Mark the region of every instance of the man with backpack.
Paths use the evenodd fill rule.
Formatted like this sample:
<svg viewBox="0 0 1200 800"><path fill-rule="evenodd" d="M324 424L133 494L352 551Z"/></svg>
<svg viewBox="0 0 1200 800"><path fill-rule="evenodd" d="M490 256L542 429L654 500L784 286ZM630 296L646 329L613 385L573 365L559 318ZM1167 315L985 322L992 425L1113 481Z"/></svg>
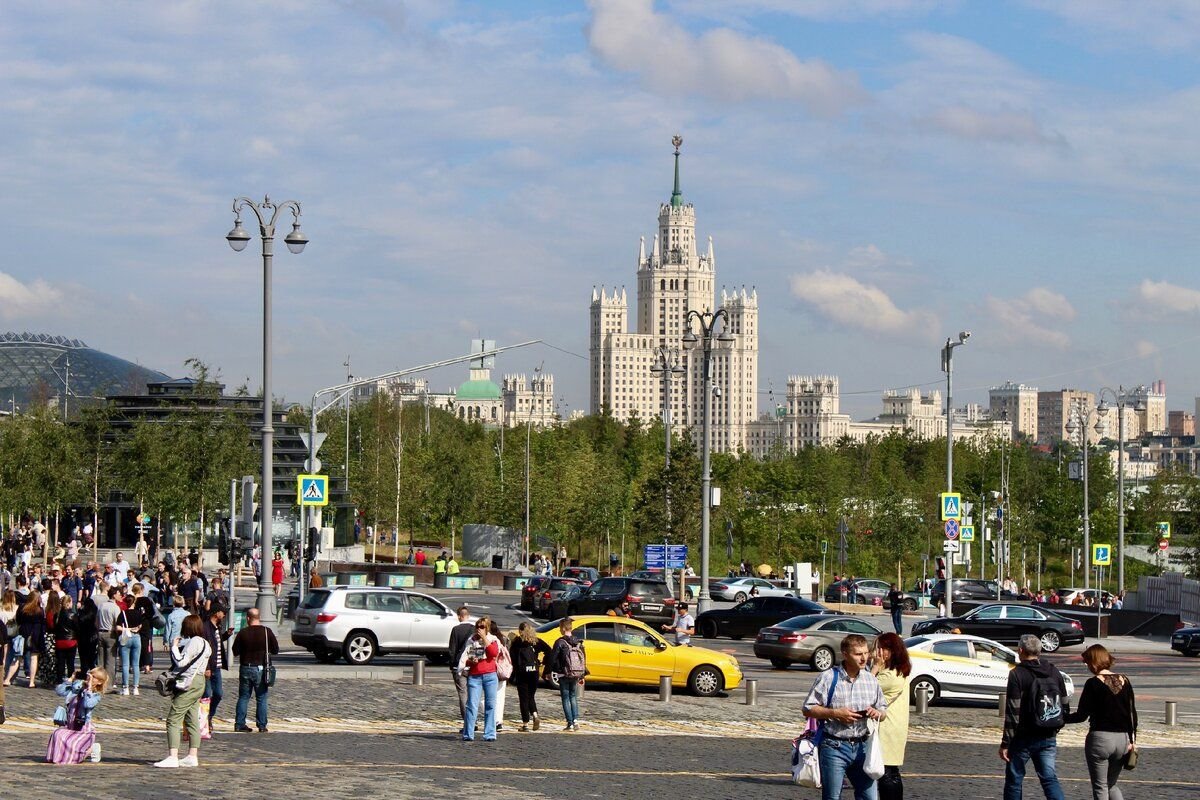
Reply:
<svg viewBox="0 0 1200 800"><path fill-rule="evenodd" d="M1061 673L1052 663L1040 661L1041 643L1038 637L1027 633L1019 638L1020 663L1009 672L1003 737L999 750L999 757L1006 762L1003 800L1021 800L1027 761L1031 759L1047 800L1064 800L1063 792L1056 774L1056 737L1069 711L1065 682Z"/></svg>
<svg viewBox="0 0 1200 800"><path fill-rule="evenodd" d="M566 722L565 731L578 731L579 709L578 705L579 691L587 674L585 653L582 641L573 636L573 621L569 618L565 618L559 623L560 637L554 644L549 661L549 670L558 675L559 688Z"/></svg>

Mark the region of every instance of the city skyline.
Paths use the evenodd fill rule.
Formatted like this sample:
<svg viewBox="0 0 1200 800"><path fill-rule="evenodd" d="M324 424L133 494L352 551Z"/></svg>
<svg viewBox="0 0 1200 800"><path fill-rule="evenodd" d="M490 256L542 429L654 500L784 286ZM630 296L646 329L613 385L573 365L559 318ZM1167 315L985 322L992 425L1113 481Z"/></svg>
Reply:
<svg viewBox="0 0 1200 800"><path fill-rule="evenodd" d="M988 402L988 389L1009 380L1049 390L1166 382L1168 408L1190 410L1200 389L1195 356L1200 287L1194 275L1197 149L1186 126L1198 104L1196 11L1151 3L1133 20L1109 3L963 5L914 1L776 2L394 3L349 0L328 6L172 6L127 13L99 7L12 6L0 18L1 58L11 79L0 90L4 214L12 254L0 271L0 326L63 335L176 376L193 355L220 368L225 383L259 385L260 266L222 242L237 195L299 200L311 243L303 255L276 261L276 393L293 402L344 378L347 352L355 374L375 374L465 353L464 341L479 334L506 344L537 337L552 345L502 355L497 369L516 374L543 364L570 411L588 406L588 321L579 301L596 285L635 290L631 267L651 214L671 194L670 135L687 138L683 191L701 214L700 237L715 239L728 289L756 288L761 299L758 409L782 398L789 374L838 374L844 411L861 420L876 414L884 389L945 385L935 356L944 338L967 328L976 334L956 358L955 404ZM425 374L435 388L458 384L460 369Z"/></svg>

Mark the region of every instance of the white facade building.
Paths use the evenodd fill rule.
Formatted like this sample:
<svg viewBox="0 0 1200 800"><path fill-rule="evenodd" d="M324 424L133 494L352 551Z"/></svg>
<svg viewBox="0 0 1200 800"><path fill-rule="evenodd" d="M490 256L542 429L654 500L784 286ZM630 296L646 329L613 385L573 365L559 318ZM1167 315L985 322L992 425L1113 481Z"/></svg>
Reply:
<svg viewBox="0 0 1200 800"><path fill-rule="evenodd" d="M1030 441L1038 441L1038 388L1007 381L1003 385L989 389L989 405L991 417L996 420L1008 420L1012 428L1013 437L1024 436Z"/></svg>
<svg viewBox="0 0 1200 800"><path fill-rule="evenodd" d="M590 307L590 412L596 414L607 408L616 420L650 420L663 414L664 394L663 377L650 372L656 361L656 348L681 348L689 311L713 311L716 306L715 258L711 236L702 255L696 234L694 206L683 201L679 183L679 146L683 140L675 137L675 186L669 202L660 205L657 232L648 255L644 237L638 248L636 331L630 331L628 296L625 289L593 289ZM731 293L721 290L720 305L728 312L730 342L713 341L711 376L715 391L712 401L712 446L714 451L737 451L747 446L747 430L757 413L758 319L757 293L743 289ZM680 354L681 374L671 376L672 425L691 427L699 437L703 410L701 345Z"/></svg>

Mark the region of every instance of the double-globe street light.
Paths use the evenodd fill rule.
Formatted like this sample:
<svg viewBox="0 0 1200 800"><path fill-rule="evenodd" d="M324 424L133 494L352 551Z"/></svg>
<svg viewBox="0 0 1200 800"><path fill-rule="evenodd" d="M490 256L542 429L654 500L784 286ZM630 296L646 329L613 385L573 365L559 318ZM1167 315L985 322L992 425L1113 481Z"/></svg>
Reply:
<svg viewBox="0 0 1200 800"><path fill-rule="evenodd" d="M654 363L650 370L652 374L658 375L662 381L663 397L663 421L665 436L665 470L669 472L671 455L672 435L672 390L675 377L687 372L681 365L680 349L659 345L654 352ZM668 474L664 486L666 514L666 533L670 533L672 520L669 476Z"/></svg>
<svg viewBox="0 0 1200 800"><path fill-rule="evenodd" d="M235 216L235 226L225 237L233 250L239 252L245 249L252 236L242 227L241 211L249 209L258 220L262 247L263 269L263 380L262 469L260 515L260 544L261 550L259 584L256 607L262 616L272 615L275 599L267 567L273 526L273 411L271 377L271 275L276 220L282 210L289 210L294 218L292 230L284 239L289 251L296 255L302 252L308 241L300 226L301 207L298 202L289 200L282 203L273 203L268 196L259 204L244 196L234 199L232 209Z"/></svg>
<svg viewBox="0 0 1200 800"><path fill-rule="evenodd" d="M1103 417L1107 412L1105 394L1111 394L1118 413L1118 569L1117 594L1125 590L1125 496L1124 483L1125 471L1124 467L1125 453L1125 410L1129 403L1129 395L1132 393L1136 399L1134 403L1134 409L1137 413L1146 409L1142 398L1144 387L1138 386L1130 392L1126 391L1122 385L1116 390L1104 386L1100 391L1098 411Z"/></svg>
<svg viewBox="0 0 1200 800"><path fill-rule="evenodd" d="M963 345L971 335L970 331L959 331L957 342L948 338L941 352L942 369L946 374L947 389L946 398L947 478L947 493L953 493L953 436L952 389L953 349ZM946 616L953 616L953 554L947 552L944 600Z"/></svg>
<svg viewBox="0 0 1200 800"><path fill-rule="evenodd" d="M721 343L732 343L736 338L728 332L730 321L728 313L723 307L714 312L689 310L685 322L687 330L683 337L684 347L691 350L702 342L702 382L703 404L702 435L701 536L701 565L700 588L697 605L699 614L709 610L711 603L709 592L711 481L710 451L711 447L712 385L711 362L714 341ZM692 325L694 319L701 331L699 337ZM720 332L716 331L718 319L722 321Z"/></svg>

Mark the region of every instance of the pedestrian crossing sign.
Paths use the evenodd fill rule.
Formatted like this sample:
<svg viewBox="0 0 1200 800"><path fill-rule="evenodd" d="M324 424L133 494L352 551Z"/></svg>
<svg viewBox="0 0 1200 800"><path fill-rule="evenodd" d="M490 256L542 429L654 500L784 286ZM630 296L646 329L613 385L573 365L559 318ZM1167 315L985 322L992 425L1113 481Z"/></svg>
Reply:
<svg viewBox="0 0 1200 800"><path fill-rule="evenodd" d="M962 515L962 510L961 495L958 493L940 493L941 518L943 521L951 519L959 519Z"/></svg>
<svg viewBox="0 0 1200 800"><path fill-rule="evenodd" d="M1158 522L1156 525L1159 538L1164 539L1169 539L1171 536L1171 526L1170 522Z"/></svg>
<svg viewBox="0 0 1200 800"><path fill-rule="evenodd" d="M974 541L975 537L974 525L961 525L959 531L960 540L966 542Z"/></svg>
<svg viewBox="0 0 1200 800"><path fill-rule="evenodd" d="M297 478L297 503L301 506L325 506L329 504L328 487L328 475L300 474Z"/></svg>
<svg viewBox="0 0 1200 800"><path fill-rule="evenodd" d="M1093 566L1109 566L1111 563L1111 545L1107 544L1092 544L1092 562Z"/></svg>

